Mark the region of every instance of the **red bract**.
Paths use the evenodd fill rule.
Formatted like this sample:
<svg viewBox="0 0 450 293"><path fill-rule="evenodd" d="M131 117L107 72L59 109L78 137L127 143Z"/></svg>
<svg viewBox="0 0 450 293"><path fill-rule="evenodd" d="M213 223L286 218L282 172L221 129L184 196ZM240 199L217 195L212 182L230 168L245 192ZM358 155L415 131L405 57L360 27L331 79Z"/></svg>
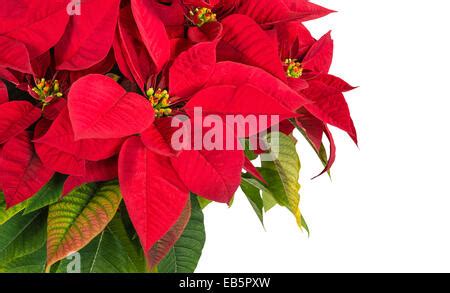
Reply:
<svg viewBox="0 0 450 293"><path fill-rule="evenodd" d="M79 16L71 18L69 22L64 35L55 48L55 57L58 70L80 70L89 68L104 59L108 53L112 45L119 11L120 0L111 0L106 2L101 0L90 0L82 3L82 12Z"/></svg>
<svg viewBox="0 0 450 293"><path fill-rule="evenodd" d="M285 83L278 79L273 77L267 72L259 68L239 63L226 61L228 62L221 62L216 65L214 73L208 81L205 87L229 85L239 86L240 85L250 85L264 92L265 94L270 96L288 109L294 110L299 108L309 102L301 93L296 92Z"/></svg>
<svg viewBox="0 0 450 293"><path fill-rule="evenodd" d="M305 21L325 16L333 11L327 9L315 4L311 3L306 0L214 0L210 1L198 0L181 0L187 7L207 7L217 14L219 20L231 14L237 14L246 15L252 18L258 23L262 25L269 25L281 22L296 20Z"/></svg>
<svg viewBox="0 0 450 293"><path fill-rule="evenodd" d="M226 18L222 21L223 27L223 35L218 48L220 59L234 61L258 67L267 71L280 79L285 79L285 76L276 46L269 37L253 20L248 17L240 15L233 15Z"/></svg>
<svg viewBox="0 0 450 293"><path fill-rule="evenodd" d="M150 1L140 0L131 0L131 6L136 24L140 32L143 42L155 65L157 72L162 68L169 58L170 54L170 43L163 23L155 11Z"/></svg>
<svg viewBox="0 0 450 293"><path fill-rule="evenodd" d="M309 0L282 0L290 10L294 12L301 21L305 21L314 19L322 17L334 12L334 11L320 6L316 4L309 2Z"/></svg>
<svg viewBox="0 0 450 293"><path fill-rule="evenodd" d="M7 88L5 84L5 83L0 80L0 104L2 104L8 102L9 98L9 96Z"/></svg>
<svg viewBox="0 0 450 293"><path fill-rule="evenodd" d="M66 10L67 5L67 1L63 0L31 0L27 1L21 0L6 0L2 2L0 14L0 35L19 42L25 45L29 53L29 57L32 59L39 56L47 51L51 48L59 41L63 34L69 20L69 16Z"/></svg>
<svg viewBox="0 0 450 293"><path fill-rule="evenodd" d="M189 194L187 189L178 177L171 166L169 158L157 155L146 148L138 137L131 137L124 145L120 154L119 163L119 176L122 192L131 218L139 236L145 252L147 253L156 241L163 237L170 228L175 224L187 202Z"/></svg>
<svg viewBox="0 0 450 293"><path fill-rule="evenodd" d="M117 157L112 157L112 158L105 160L95 162L93 161L87 161L85 165L85 174L82 176L74 176L72 175L68 177L64 184L62 194L66 195L71 192L75 188L87 183L112 180L117 178L118 176Z"/></svg>
<svg viewBox="0 0 450 293"><path fill-rule="evenodd" d="M207 42L199 44L180 54L174 63L171 67L169 72L170 76L169 83L169 87L173 95L181 97L188 97L190 96L203 87L210 78L214 71L216 64L216 57L215 50L218 42Z"/></svg>
<svg viewBox="0 0 450 293"><path fill-rule="evenodd" d="M328 75L322 76L321 75L308 82L310 87L302 92L314 102L305 106L308 110L311 113L324 122L340 128L348 133L355 143L357 143L357 136L355 127L352 119L351 118L347 103L342 93L353 88L345 83L345 85L341 84L341 81L332 76Z"/></svg>
<svg viewBox="0 0 450 293"><path fill-rule="evenodd" d="M177 172L191 192L201 195L206 198L218 202L229 203L240 184L240 175L244 162L244 155L242 151L183 151L176 158L172 159L172 164Z"/></svg>
<svg viewBox="0 0 450 293"><path fill-rule="evenodd" d="M75 140L84 139L103 139L120 138L132 135L143 131L149 127L153 121L154 117L151 106L145 98L134 93L128 93L112 79L101 75L89 75L82 78L73 84L68 99L68 104L69 112L75 136Z"/></svg>
<svg viewBox="0 0 450 293"><path fill-rule="evenodd" d="M5 199L8 207L11 207L31 197L37 192L50 180L54 173L53 171L43 165L41 161L34 152L33 144L31 142L31 134L27 132L23 132L8 141L2 150L0 162L0 185L5 195Z"/></svg>
<svg viewBox="0 0 450 293"><path fill-rule="evenodd" d="M120 147L123 141L122 139L89 139L75 140L75 137L67 108L66 107L59 115L45 134L35 140L36 149L38 154L41 159L47 166L55 171L65 174L77 176L84 176L86 171L85 169L86 161L100 161L111 157L118 153Z"/></svg>
<svg viewBox="0 0 450 293"><path fill-rule="evenodd" d="M178 152L173 149L171 145L171 139L174 132L175 128L171 126L172 119L170 116L165 118L157 119L154 124L149 127L148 129L141 133L141 139L144 145L150 150L160 155L167 156L176 156Z"/></svg>
<svg viewBox="0 0 450 293"><path fill-rule="evenodd" d="M30 59L29 54L24 44L12 39L6 37L0 36L0 63L5 67L19 71L27 73L31 73L32 71L30 63Z"/></svg>
<svg viewBox="0 0 450 293"><path fill-rule="evenodd" d="M130 5L129 5L121 9L120 14L116 36L113 44L115 57L118 65L121 71L128 79L136 82L139 87L143 90L147 82L148 77L155 72L154 66L149 53L143 43L138 29L133 17L131 7Z"/></svg>
<svg viewBox="0 0 450 293"><path fill-rule="evenodd" d="M242 14L252 17L258 24L265 25L276 24L276 23L294 20L305 21L310 20L324 16L332 12L332 11L306 1L290 0L240 0L238 5L236 8L235 13Z"/></svg>
<svg viewBox="0 0 450 293"><path fill-rule="evenodd" d="M0 105L0 117L2 117L0 120L0 144L7 142L11 138L17 135L26 129L39 119L41 114L38 108L34 107L31 103L24 101L12 101Z"/></svg>

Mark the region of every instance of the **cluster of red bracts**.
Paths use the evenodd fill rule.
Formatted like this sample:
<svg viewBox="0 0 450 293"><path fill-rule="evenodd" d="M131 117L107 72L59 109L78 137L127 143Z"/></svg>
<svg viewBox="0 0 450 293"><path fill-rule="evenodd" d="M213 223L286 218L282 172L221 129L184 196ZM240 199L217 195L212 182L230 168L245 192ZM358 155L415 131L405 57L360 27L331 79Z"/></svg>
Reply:
<svg viewBox="0 0 450 293"><path fill-rule="evenodd" d="M318 153L322 145L323 133L329 139L331 147L329 162L324 172L328 171L334 160L335 153L333 140L328 125L344 129L356 143L356 132L343 93L352 89L346 82L328 73L332 61L333 43L329 33L316 41L301 22L328 15L331 11L305 0L103 0L81 1L81 15L68 16L66 9L67 0L3 0L0 9L0 187L9 208L35 195L57 172L68 175L64 188L64 194L84 183L118 179L124 200L143 247L147 251L173 226L186 206L190 192L217 202L229 202L240 184L242 168L249 165L243 151L174 151L170 144L170 112L190 113L194 107L201 107L206 114L248 114L283 115L282 130L291 134L294 119ZM175 109L155 115L155 104L148 101L159 88L167 90ZM122 76L104 75L118 67Z"/></svg>

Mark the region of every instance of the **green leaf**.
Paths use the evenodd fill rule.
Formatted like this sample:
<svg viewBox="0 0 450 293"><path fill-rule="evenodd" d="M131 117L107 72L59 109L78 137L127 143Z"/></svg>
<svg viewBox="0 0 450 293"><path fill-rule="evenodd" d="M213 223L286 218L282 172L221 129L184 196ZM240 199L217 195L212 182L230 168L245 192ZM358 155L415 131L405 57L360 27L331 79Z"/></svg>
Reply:
<svg viewBox="0 0 450 293"><path fill-rule="evenodd" d="M277 205L277 201L276 200L270 192L263 192L262 195L263 203L264 207L264 211L267 213L270 210Z"/></svg>
<svg viewBox="0 0 450 293"><path fill-rule="evenodd" d="M121 215L116 215L116 217L112 220L108 226L108 229L114 236L120 244L123 249L123 252L127 253L127 258L131 261L132 265L132 271L137 272L146 272L146 262L144 252L142 248L138 238L134 240L130 238L127 228L124 223ZM125 210L121 212L126 212L126 208Z"/></svg>
<svg viewBox="0 0 450 293"><path fill-rule="evenodd" d="M131 241L133 246L138 247L138 251L143 254L144 253L138 236L136 231L130 218L125 204L123 200L119 208L119 213L125 230L126 230L128 237Z"/></svg>
<svg viewBox="0 0 450 293"><path fill-rule="evenodd" d="M115 215L121 201L121 196L118 184L114 182L113 183L93 184L84 185L76 189L62 199L61 201L50 206L49 211L48 221L47 260L47 270L51 265L86 246L92 240L103 231Z"/></svg>
<svg viewBox="0 0 450 293"><path fill-rule="evenodd" d="M308 235L310 235L310 231L307 223L303 216L302 214L302 220L301 218L303 230L304 228L306 232L307 230Z"/></svg>
<svg viewBox="0 0 450 293"><path fill-rule="evenodd" d="M261 187L266 188L255 179L243 177L241 183L241 188L244 193L249 201L256 214L264 227L264 203L260 193ZM261 186L259 187L256 186Z"/></svg>
<svg viewBox="0 0 450 293"><path fill-rule="evenodd" d="M42 212L38 212L24 216L18 214L0 227L0 263L5 264L17 258L23 257L36 251L45 244L46 236L46 213Z"/></svg>
<svg viewBox="0 0 450 293"><path fill-rule="evenodd" d="M247 174L244 174L242 180L257 188L262 191L263 191L262 195L263 207L265 212L267 212L277 204L277 202L271 194L269 189L262 183L258 180L252 177L251 175L247 176Z"/></svg>
<svg viewBox="0 0 450 293"><path fill-rule="evenodd" d="M3 273L43 273L45 269L46 257L46 248L43 244L42 247L36 251L30 254L15 259L7 263L0 263L0 272Z"/></svg>
<svg viewBox="0 0 450 293"><path fill-rule="evenodd" d="M80 257L81 273L141 273L145 272L146 267L144 255L134 246L129 238L122 221L120 215L116 215L106 228L92 241L85 247L79 251ZM61 261L56 272L59 273L66 273L71 264L72 260L66 258Z"/></svg>
<svg viewBox="0 0 450 293"><path fill-rule="evenodd" d="M14 206L14 207L7 209L6 208L6 204L5 200L4 195L0 190L0 225L2 225L25 208L28 202L26 201Z"/></svg>
<svg viewBox="0 0 450 293"><path fill-rule="evenodd" d="M208 205L212 203L212 201L202 197L199 197L198 195L197 199L201 208L202 209L206 208Z"/></svg>
<svg viewBox="0 0 450 293"><path fill-rule="evenodd" d="M258 156L252 149L252 147L250 139L241 139L240 142L244 149L244 152L247 158L251 161L252 161L258 158Z"/></svg>
<svg viewBox="0 0 450 293"><path fill-rule="evenodd" d="M191 273L195 271L203 249L206 237L205 235L204 220L203 213L196 197L191 195L192 210L191 213L191 218L182 235L168 254L165 259L162 260L158 267L158 271L162 273Z"/></svg>
<svg viewBox="0 0 450 293"><path fill-rule="evenodd" d="M260 172L269 185L266 187L270 190L270 195L275 199L278 204L289 209L295 217L299 227L302 228L301 214L299 207L300 199L299 192L300 188L299 179L299 174L301 166L299 157L296 150L295 143L291 138L281 133L273 133L268 135L266 140L271 151L269 155L272 161L262 160Z"/></svg>
<svg viewBox="0 0 450 293"><path fill-rule="evenodd" d="M55 203L59 200L62 195L62 191L64 183L65 177L61 175L57 174L38 192L34 196L28 200L28 204L25 209L24 214L28 214L32 212Z"/></svg>
<svg viewBox="0 0 450 293"><path fill-rule="evenodd" d="M242 175L242 181L244 181L252 186L257 188L262 191L266 191L269 192L269 191L266 186L257 179L255 178L251 175L247 173Z"/></svg>
<svg viewBox="0 0 450 293"><path fill-rule="evenodd" d="M326 167L328 164L328 156L327 152L323 143L322 142L319 152L316 152L324 167ZM328 170L328 175L331 176L331 172L332 171Z"/></svg>

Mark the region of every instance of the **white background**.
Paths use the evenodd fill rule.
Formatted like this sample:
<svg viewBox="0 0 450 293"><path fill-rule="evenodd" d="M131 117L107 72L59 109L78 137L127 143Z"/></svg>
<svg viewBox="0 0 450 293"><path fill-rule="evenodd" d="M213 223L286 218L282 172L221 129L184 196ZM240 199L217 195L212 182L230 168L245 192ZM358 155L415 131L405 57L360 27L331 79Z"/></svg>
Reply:
<svg viewBox="0 0 450 293"><path fill-rule="evenodd" d="M317 38L332 28L336 49L332 72L360 88L346 95L359 133L360 142L359 150L344 133L334 129L338 152L338 158L333 170L333 182L326 176L313 181L309 179L319 171L321 166L305 141L300 141L299 149L302 162L302 210L312 231L310 238L299 230L291 214L282 208L271 210L266 217L265 232L243 194L239 192L232 209L215 204L206 209L207 243L197 272L450 272L450 175L448 170L450 145L449 133L450 119L450 27L449 4L447 0L317 0L312 1L340 12L307 24Z"/></svg>

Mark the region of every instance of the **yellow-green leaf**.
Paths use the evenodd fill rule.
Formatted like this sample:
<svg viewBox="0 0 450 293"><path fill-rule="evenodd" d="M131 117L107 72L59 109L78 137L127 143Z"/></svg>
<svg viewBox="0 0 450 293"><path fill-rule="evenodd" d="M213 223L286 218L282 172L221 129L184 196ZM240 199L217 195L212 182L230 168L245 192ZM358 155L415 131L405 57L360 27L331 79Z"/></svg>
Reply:
<svg viewBox="0 0 450 293"><path fill-rule="evenodd" d="M6 209L6 203L4 198L4 194L0 191L0 225L4 225L7 221L20 212L25 208L28 202L26 201L12 207L13 208Z"/></svg>
<svg viewBox="0 0 450 293"><path fill-rule="evenodd" d="M270 150L270 154L266 155L261 164L262 168L260 170L261 174L268 183L267 187L269 191L268 197L273 197L279 205L283 206L289 209L295 217L298 225L301 229L303 226L301 213L299 207L300 200L299 191L300 191L299 176L301 166L299 157L297 153L294 140L282 133L273 133L268 135L266 140Z"/></svg>
<svg viewBox="0 0 450 293"><path fill-rule="evenodd" d="M49 270L51 265L86 246L93 239L103 231L108 224L113 218L120 204L121 198L119 187L116 183L106 183L98 185L92 184L81 186L73 191L59 202L52 205L49 208L47 236L47 270Z"/></svg>
<svg viewBox="0 0 450 293"><path fill-rule="evenodd" d="M201 197L198 196L197 198L200 206L202 210L203 209L206 208L208 205L212 203L212 201L205 198Z"/></svg>

